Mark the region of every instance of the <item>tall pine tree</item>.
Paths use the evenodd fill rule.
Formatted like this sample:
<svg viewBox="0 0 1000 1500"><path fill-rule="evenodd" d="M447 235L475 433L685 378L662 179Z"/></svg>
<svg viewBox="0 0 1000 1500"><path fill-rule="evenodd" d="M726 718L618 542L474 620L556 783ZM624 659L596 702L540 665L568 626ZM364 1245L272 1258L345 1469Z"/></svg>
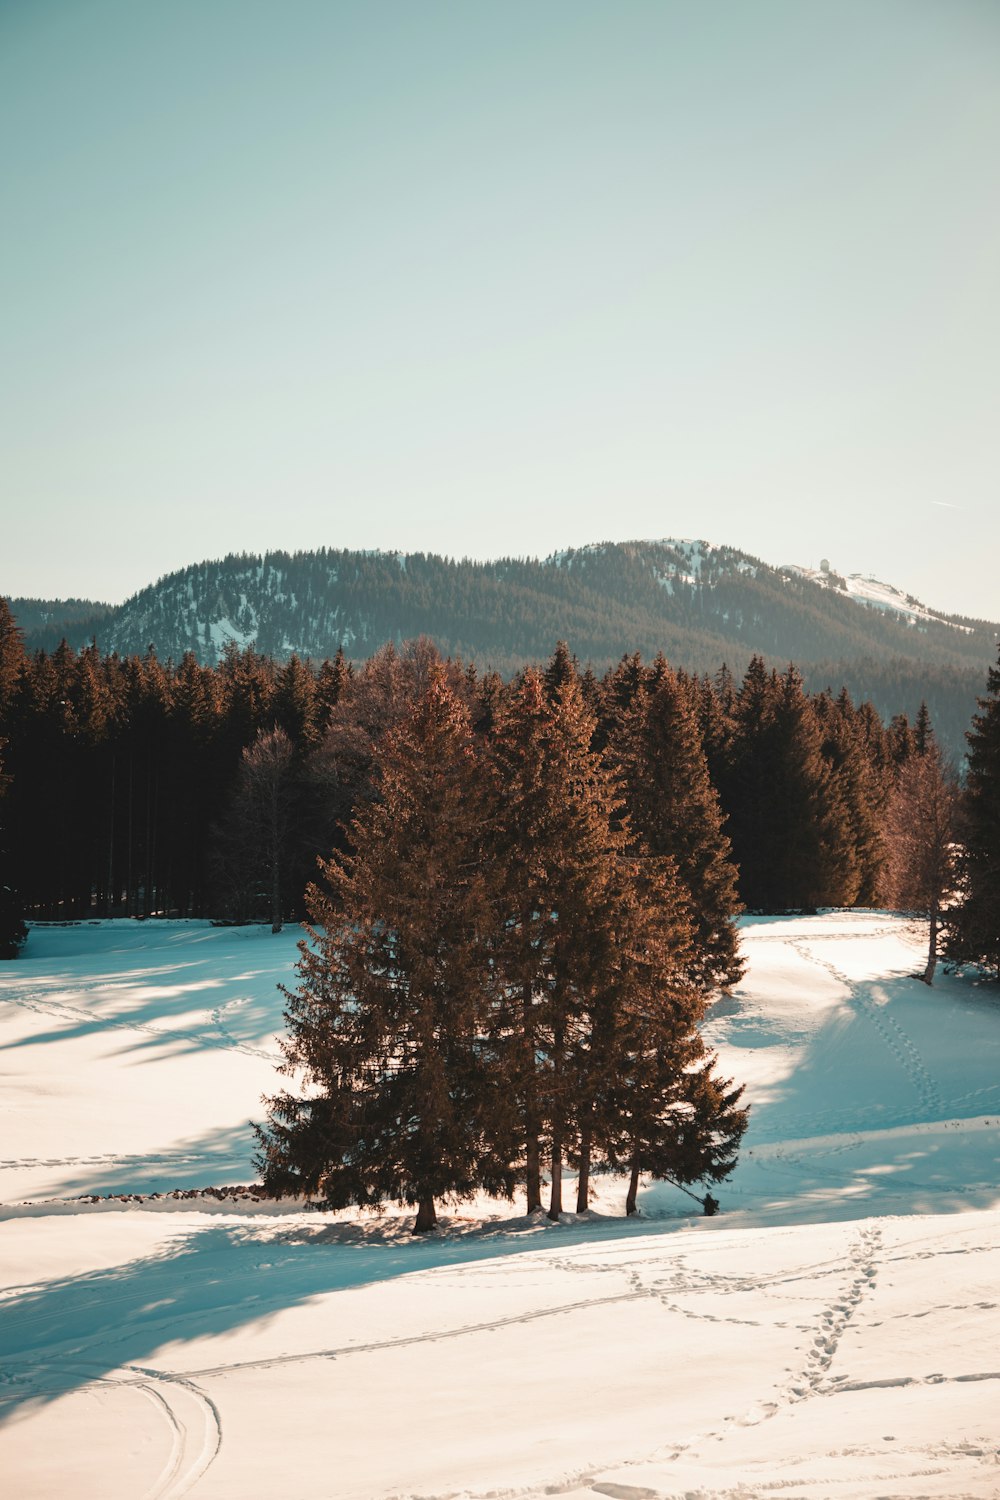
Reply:
<svg viewBox="0 0 1000 1500"><path fill-rule="evenodd" d="M288 995L286 1071L302 1074L309 1091L270 1099L270 1123L259 1131L263 1178L270 1191L315 1194L330 1206L377 1205L388 1199L417 1206L416 1232L434 1227L438 1199L467 1196L480 1185L505 1193L513 1186L505 1149L507 1097L489 1044L495 1001L495 914L489 858L485 856L483 782L467 714L436 669L409 720L389 734L382 746L377 800L362 805L351 829L352 854L337 856L323 868L323 882L309 890L310 942L300 944L299 987Z"/></svg>
<svg viewBox="0 0 1000 1500"><path fill-rule="evenodd" d="M980 709L968 734L968 773L961 806L961 847L958 861L960 902L949 914L946 953L956 962L978 964L1000 980L1000 660L989 671L986 695L978 700Z"/></svg>
<svg viewBox="0 0 1000 1500"><path fill-rule="evenodd" d="M613 745L624 771L626 800L633 830L653 855L671 857L689 897L694 926L693 971L700 985L707 990L734 985L743 973L734 918L741 909L737 893L737 875L718 797L710 779L701 734L691 696L663 660L655 668L655 687L635 694Z"/></svg>

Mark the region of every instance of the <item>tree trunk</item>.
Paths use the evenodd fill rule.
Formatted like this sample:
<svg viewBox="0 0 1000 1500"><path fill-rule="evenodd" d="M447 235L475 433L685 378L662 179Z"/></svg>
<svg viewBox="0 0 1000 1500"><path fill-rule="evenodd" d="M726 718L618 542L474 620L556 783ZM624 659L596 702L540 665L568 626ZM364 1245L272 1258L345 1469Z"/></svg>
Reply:
<svg viewBox="0 0 1000 1500"><path fill-rule="evenodd" d="M640 1170L637 1164L633 1162L628 1193L626 1201L626 1216L634 1216L637 1212L637 1195L640 1177Z"/></svg>
<svg viewBox="0 0 1000 1500"><path fill-rule="evenodd" d="M126 915L130 917L134 915L133 898L133 805L134 763L133 756L130 752L129 765L128 792L128 839L126 893Z"/></svg>
<svg viewBox="0 0 1000 1500"><path fill-rule="evenodd" d="M926 969L922 977L925 984L932 987L937 960L937 954L939 923L939 916L938 905L936 901L932 904L930 912L929 947Z"/></svg>
<svg viewBox="0 0 1000 1500"><path fill-rule="evenodd" d="M552 1138L550 1203L548 1213L548 1219L558 1221L562 1212L562 1150L561 1131L559 1127L554 1126Z"/></svg>
<svg viewBox="0 0 1000 1500"><path fill-rule="evenodd" d="M280 819L278 802L279 790L276 775L272 781L270 792L270 810L271 900L271 934L278 934L282 929Z"/></svg>
<svg viewBox="0 0 1000 1500"><path fill-rule="evenodd" d="M282 929L282 911L280 870L277 856L275 856L272 865L271 918L271 928L272 934L280 933Z"/></svg>
<svg viewBox="0 0 1000 1500"><path fill-rule="evenodd" d="M553 1027L552 1121L551 1144L551 1183L548 1216L550 1220L557 1221L562 1213L562 1173L563 1127L561 1089L563 1030L561 1024Z"/></svg>
<svg viewBox="0 0 1000 1500"><path fill-rule="evenodd" d="M116 757L113 751L111 759L110 825L109 832L107 889L106 894L106 916L113 917L114 903L114 857L115 823L116 765Z"/></svg>
<svg viewBox="0 0 1000 1500"><path fill-rule="evenodd" d="M591 1134L589 1123L584 1129L581 1139L580 1148L580 1161L576 1210L578 1214L587 1213L589 1205L589 1182L591 1158Z"/></svg>
<svg viewBox="0 0 1000 1500"><path fill-rule="evenodd" d="M437 1226L437 1218L433 1196L419 1198L417 1215L413 1230L414 1234L429 1232Z"/></svg>
<svg viewBox="0 0 1000 1500"><path fill-rule="evenodd" d="M532 1213L542 1209L540 1152L538 1134L538 1122L535 1047L532 1020L532 995L530 982L522 987L522 1001L524 1053L523 1063L524 1071L525 1126L526 1132L526 1181L527 1213Z"/></svg>

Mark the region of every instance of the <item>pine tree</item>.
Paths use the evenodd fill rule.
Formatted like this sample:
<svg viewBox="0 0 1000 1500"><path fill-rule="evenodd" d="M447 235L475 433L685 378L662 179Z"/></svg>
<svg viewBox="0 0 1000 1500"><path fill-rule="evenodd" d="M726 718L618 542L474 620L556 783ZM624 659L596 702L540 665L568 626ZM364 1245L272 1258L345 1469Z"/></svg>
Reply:
<svg viewBox="0 0 1000 1500"><path fill-rule="evenodd" d="M328 728L332 712L347 690L353 673L353 668L346 658L342 646L339 646L333 660L325 659L320 667L316 686L317 708L317 726L321 735Z"/></svg>
<svg viewBox="0 0 1000 1500"><path fill-rule="evenodd" d="M272 933L281 932L288 898L289 868L292 864L296 817L295 748L282 728L260 733L244 751L232 800L215 832L213 856L215 883L230 915L239 920L250 920L262 906L269 912Z"/></svg>
<svg viewBox="0 0 1000 1500"><path fill-rule="evenodd" d="M887 774L884 750L885 733L870 704L855 709L845 688L835 700L825 691L812 700L823 738L823 754L831 770L835 798L846 814L844 829L846 845L842 884L837 903L848 906L874 906L879 900L883 860L882 821L891 780Z"/></svg>
<svg viewBox="0 0 1000 1500"><path fill-rule="evenodd" d="M19 679L27 665L20 632L16 626L5 599L0 598L0 958L14 958L27 937L21 900L18 894L4 824L4 799L9 790L12 779L5 769L6 735L12 728L12 720Z"/></svg>
<svg viewBox="0 0 1000 1500"><path fill-rule="evenodd" d="M689 695L663 659L656 665L656 686L648 693L635 693L613 744L624 772L627 804L633 831L655 856L671 856L689 898L694 925L694 976L705 990L735 985L743 971L734 919L741 909L737 893L737 876L717 794L711 782L699 727Z"/></svg>
<svg viewBox="0 0 1000 1500"><path fill-rule="evenodd" d="M0 738L0 960L16 957L27 936L27 928L24 922L22 904L15 888L3 819L4 809L4 799L9 789L11 778L6 775L3 761L6 742Z"/></svg>
<svg viewBox="0 0 1000 1500"><path fill-rule="evenodd" d="M14 704L19 677L27 665L21 632L12 615L7 600L0 596L0 734L4 733L7 723L7 716Z"/></svg>
<svg viewBox="0 0 1000 1500"><path fill-rule="evenodd" d="M508 1193L513 1179L504 1153L506 1096L490 1045L495 995L494 924L490 861L483 846L484 787L467 713L437 671L413 713L382 745L378 800L362 805L351 830L352 856L337 856L323 867L323 881L309 890L310 942L300 944L299 987L288 994L286 1072L301 1071L310 1091L299 1097L286 1092L269 1101L270 1123L259 1131L263 1177L270 1192L308 1192L331 1206L379 1204L388 1198L418 1207L416 1231L434 1227L437 1199L467 1196L479 1186Z"/></svg>
<svg viewBox="0 0 1000 1500"><path fill-rule="evenodd" d="M501 800L498 820L500 865L505 877L504 938L500 962L506 982L509 1069L523 1123L529 1212L541 1207L540 1167L543 1142L547 1146L551 1173L550 1218L562 1211L562 1179L565 1162L575 1160L579 1172L576 1211L586 1210L592 1162L609 1159L627 1130L624 1079L644 1079L650 1100L684 1086L663 1061L656 1064L661 1095L645 1076L652 1061L623 1069L635 1015L651 1015L656 1057L668 1055L679 1068L684 1047L698 1048L694 1029L702 1007L701 991L690 977L697 969L688 894L672 859L653 856L628 828L620 781L593 748L594 723L576 680L564 677L550 698L538 673L528 670L497 731L495 751ZM663 1149L677 1122L661 1107L658 1128L651 1118L644 1126Z"/></svg>
<svg viewBox="0 0 1000 1500"><path fill-rule="evenodd" d="M931 986L937 962L939 929L943 904L954 883L955 784L947 770L927 717L921 726L918 744L923 745L902 765L885 811L884 830L885 859L884 890L888 905L917 912L926 917L929 925L928 957L922 981Z"/></svg>
<svg viewBox="0 0 1000 1500"><path fill-rule="evenodd" d="M590 748L595 721L585 712L575 675L562 671L550 690L536 671L528 668L495 733L495 757L501 798L497 815L498 860L505 879L505 932L502 963L511 1011L509 1027L520 1111L524 1124L528 1212L541 1207L541 1139L547 1136L552 1165L550 1214L558 1218L572 1094L568 1068L569 1032L579 1015L586 962L583 950L591 931L589 921L600 900L611 818L617 804L613 787Z"/></svg>
<svg viewBox="0 0 1000 1500"><path fill-rule="evenodd" d="M276 726L284 731L299 756L304 756L308 750L315 747L321 737L320 715L322 710L318 696L316 678L309 666L293 653L277 673L275 693L272 708Z"/></svg>
<svg viewBox="0 0 1000 1500"><path fill-rule="evenodd" d="M753 659L737 698L731 767L724 779L734 854L740 870L740 895L750 909L769 911L814 910L819 906L842 904L851 886L850 834L846 812L822 749L822 740L815 712L803 692L801 676L792 665L781 677L768 673L761 658Z"/></svg>
<svg viewBox="0 0 1000 1500"><path fill-rule="evenodd" d="M1000 980L1000 658L997 665L989 670L986 695L978 700L981 711L975 716L968 736L968 772L961 805L961 845L958 862L960 902L948 915L947 955L957 962L978 964Z"/></svg>

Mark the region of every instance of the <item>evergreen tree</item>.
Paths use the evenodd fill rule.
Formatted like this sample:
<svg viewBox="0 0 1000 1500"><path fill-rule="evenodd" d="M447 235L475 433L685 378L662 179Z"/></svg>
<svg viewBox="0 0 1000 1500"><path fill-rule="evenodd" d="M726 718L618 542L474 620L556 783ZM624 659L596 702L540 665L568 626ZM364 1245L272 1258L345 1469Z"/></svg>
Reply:
<svg viewBox="0 0 1000 1500"><path fill-rule="evenodd" d="M300 944L299 989L288 994L286 1071L301 1071L311 1092L299 1097L286 1092L269 1101L270 1123L259 1131L264 1182L272 1193L305 1192L332 1206L378 1204L389 1198L418 1207L416 1231L433 1228L438 1198L468 1196L478 1185L509 1193L512 1180L504 1149L506 1097L490 1046L495 990L491 862L484 852L484 789L467 713L437 670L412 715L382 745L377 799L360 807L351 830L352 856L337 856L323 867L323 882L309 890L310 942Z"/></svg>
<svg viewBox="0 0 1000 1500"><path fill-rule="evenodd" d="M622 1072L634 1016L647 1015L660 1052L678 1064L685 1045L697 1048L694 1029L701 1010L700 990L689 977L697 970L688 893L672 859L653 856L632 834L623 812L622 784L593 748L594 719L586 710L578 681L565 677L550 697L539 674L529 670L497 730L495 751L501 800L498 844L505 883L505 918L501 965L505 977L510 1066L523 1127L529 1212L541 1206L541 1144L548 1145L551 1185L549 1217L561 1213L564 1163L575 1159L578 1169L577 1212L586 1210L592 1161L608 1159L625 1132L623 1078L641 1076L637 1066ZM643 1125L663 1148L676 1122L661 1108L658 1131L652 1118ZM682 1087L671 1073L670 1088Z"/></svg>
<svg viewBox="0 0 1000 1500"><path fill-rule="evenodd" d="M656 666L655 689L635 694L613 745L624 771L627 805L633 830L654 856L671 856L689 899L694 926L693 975L705 990L735 985L743 971L734 919L741 909L737 893L737 876L717 794L710 779L699 727L689 695L663 659Z"/></svg>
<svg viewBox="0 0 1000 1500"><path fill-rule="evenodd" d="M769 911L814 910L819 906L842 904L850 889L850 833L846 813L825 757L817 718L803 691L800 673L791 665L780 679L755 657L737 694L731 768L724 778L735 858L740 870L740 895L750 909Z"/></svg>
<svg viewBox="0 0 1000 1500"><path fill-rule="evenodd" d="M594 1048L599 1064L593 1071L593 1142L608 1163L631 1173L625 1213L635 1213L640 1174L645 1173L680 1184L722 1180L732 1169L749 1113L738 1105L743 1091L717 1075L716 1061L697 1030L707 1004L703 987L692 982L692 946L698 947L685 892L671 861L648 855L618 864L608 904L613 961L602 978Z"/></svg>
<svg viewBox="0 0 1000 1500"><path fill-rule="evenodd" d="M530 668L497 728L495 752L501 800L498 821L499 860L505 879L505 938L501 964L507 982L514 1055L512 1067L525 1131L528 1212L541 1206L541 1142L547 1137L551 1173L550 1218L562 1212L562 1175L567 1154L572 1148L581 1088L581 1049L588 1046L607 953L610 884L616 860L624 854L625 834L613 825L622 802L618 785L591 747L595 722L585 709L576 675L559 671L558 680L549 686Z"/></svg>
<svg viewBox="0 0 1000 1500"><path fill-rule="evenodd" d="M885 863L884 876L885 897L891 906L916 911L927 918L929 926L928 958L922 979L931 986L937 962L939 929L943 904L953 885L955 872L954 843L956 794L953 777L948 774L927 717L921 728L918 744L923 745L902 766L887 805L884 824Z"/></svg>
<svg viewBox="0 0 1000 1500"><path fill-rule="evenodd" d="M15 957L27 936L21 900L15 888L16 884L6 834L4 819L4 799L9 790L12 778L5 769L7 743L6 734L13 727L12 720L19 679L27 665L20 634L5 599L0 598L0 958Z"/></svg>
<svg viewBox="0 0 1000 1500"><path fill-rule="evenodd" d="M338 646L334 660L326 659L322 662L317 679L316 688L317 710L317 726L321 735L328 728L332 712L346 691L353 673L353 668L346 658L342 646Z"/></svg>
<svg viewBox="0 0 1000 1500"><path fill-rule="evenodd" d="M978 964L1000 980L1000 660L989 670L986 695L978 700L980 709L968 734L968 772L961 805L961 845L958 862L960 901L948 915L947 955L958 962Z"/></svg>
<svg viewBox="0 0 1000 1500"><path fill-rule="evenodd" d="M22 634L15 621L6 599L0 596L0 735L4 732L7 725L7 718L15 702L19 677L27 666L27 658L24 651Z"/></svg>
<svg viewBox="0 0 1000 1500"><path fill-rule="evenodd" d="M238 920L249 920L260 908L267 910L273 934L281 931L289 898L288 884L296 826L295 748L284 730L277 727L267 732L261 731L243 754L236 787L230 805L216 832L214 859L217 889L222 892L228 912Z"/></svg>
<svg viewBox="0 0 1000 1500"><path fill-rule="evenodd" d="M0 959L15 958L27 936L27 928L24 922L22 904L13 883L13 876L4 827L4 798L9 789L11 778L4 772L4 759L5 741L0 737Z"/></svg>
<svg viewBox="0 0 1000 1500"><path fill-rule="evenodd" d="M544 671L544 682L547 695L554 701L561 690L579 679L578 665L564 640L559 640L555 649Z"/></svg>
<svg viewBox="0 0 1000 1500"><path fill-rule="evenodd" d="M318 695L316 678L309 666L293 653L283 667L277 670L275 693L272 706L275 726L283 730L295 750L303 756L318 743L321 736L320 718L322 710Z"/></svg>
<svg viewBox="0 0 1000 1500"><path fill-rule="evenodd" d="M843 906L875 906L879 898L884 852L881 827L889 784L882 752L884 735L870 705L863 706L865 711L855 709L845 688L835 700L825 691L812 700L822 735L823 755L831 770L835 802L846 816L841 824L844 849L843 884L836 901Z"/></svg>

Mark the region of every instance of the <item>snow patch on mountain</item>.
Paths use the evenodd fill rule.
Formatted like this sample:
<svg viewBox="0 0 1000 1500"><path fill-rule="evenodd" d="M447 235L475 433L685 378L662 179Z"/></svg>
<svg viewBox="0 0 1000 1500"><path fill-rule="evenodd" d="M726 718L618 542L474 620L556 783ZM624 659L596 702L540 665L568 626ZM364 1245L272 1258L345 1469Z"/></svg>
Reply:
<svg viewBox="0 0 1000 1500"><path fill-rule="evenodd" d="M780 571L786 575L803 578L827 588L834 589L866 607L895 615L915 625L933 622L944 624L970 635L971 628L960 624L929 608L916 598L893 585L881 581L870 575L856 573L844 576L835 571L827 564L818 569L792 564L782 565Z"/></svg>

